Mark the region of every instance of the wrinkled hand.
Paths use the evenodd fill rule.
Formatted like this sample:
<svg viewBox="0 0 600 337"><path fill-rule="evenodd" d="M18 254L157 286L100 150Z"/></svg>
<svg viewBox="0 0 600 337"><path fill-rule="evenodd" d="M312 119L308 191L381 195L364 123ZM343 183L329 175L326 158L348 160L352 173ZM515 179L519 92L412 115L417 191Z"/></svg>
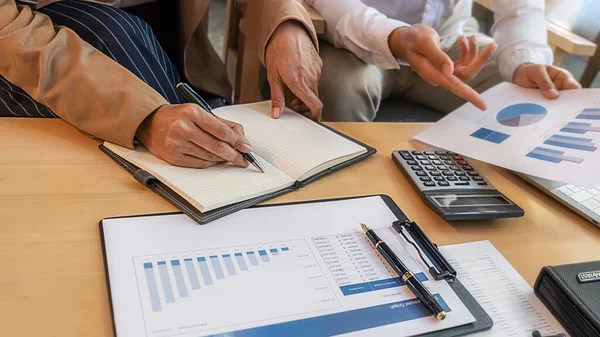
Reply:
<svg viewBox="0 0 600 337"><path fill-rule="evenodd" d="M526 63L519 66L515 71L513 77L513 83L525 88L539 88L544 96L549 99L554 99L558 97L560 90L581 89L581 85L574 78L571 73L564 69L555 66Z"/></svg>
<svg viewBox="0 0 600 337"><path fill-rule="evenodd" d="M236 123L215 117L194 104L184 104L182 105L168 105L160 108L145 119L136 132L136 139L142 143L152 154L174 165L197 168L207 168L220 162L227 161L241 167L247 167L248 163L236 149L249 154L252 150L244 134L243 127Z"/></svg>
<svg viewBox="0 0 600 337"><path fill-rule="evenodd" d="M311 112L311 119L320 120L323 106L318 97L318 84L321 74L322 62L309 35L301 24L294 21L286 21L275 30L267 46L265 64L266 62L267 78L271 88L272 108L272 117L277 118L281 115L285 106L285 90L286 86L296 97L291 103L291 108L299 112Z"/></svg>
<svg viewBox="0 0 600 337"><path fill-rule="evenodd" d="M394 56L405 61L425 80L435 86L441 86L470 102L478 108L484 111L487 107L485 101L477 92L462 81L472 79L483 67L492 56L496 48L494 44L487 46L480 54L475 38L471 37L468 43L464 37L459 40L462 55L454 64L449 56L439 48L439 34L429 26L421 24L416 24L411 26L398 28L391 33L388 40L389 46Z"/></svg>

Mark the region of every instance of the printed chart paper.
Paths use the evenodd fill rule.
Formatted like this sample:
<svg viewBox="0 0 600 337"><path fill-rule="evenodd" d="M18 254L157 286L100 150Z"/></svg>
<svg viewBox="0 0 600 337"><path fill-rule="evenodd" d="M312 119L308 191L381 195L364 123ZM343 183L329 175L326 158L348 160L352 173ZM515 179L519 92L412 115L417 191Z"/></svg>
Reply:
<svg viewBox="0 0 600 337"><path fill-rule="evenodd" d="M537 89L524 89L509 83L503 83L485 92L482 96L488 104L488 111L480 111L469 102L414 137L417 140L515 171L552 180L579 185L592 186L600 183L600 149L600 89L592 89L561 91L559 99L553 100L545 99Z"/></svg>

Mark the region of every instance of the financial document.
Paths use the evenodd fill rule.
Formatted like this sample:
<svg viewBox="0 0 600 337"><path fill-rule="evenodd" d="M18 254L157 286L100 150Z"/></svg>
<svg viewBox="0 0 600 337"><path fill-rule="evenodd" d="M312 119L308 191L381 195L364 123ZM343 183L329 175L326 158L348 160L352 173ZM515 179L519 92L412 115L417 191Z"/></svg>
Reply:
<svg viewBox="0 0 600 337"><path fill-rule="evenodd" d="M244 210L201 227L184 215L170 215L103 220L104 239L116 330L119 337L263 336L310 337L339 335L366 336L409 336L471 323L475 319L447 283L433 280L414 249L389 227L396 218L381 198L377 196L350 200L250 209ZM360 222L370 225L429 289L448 312L446 320L438 321L420 303L391 268L385 263L362 233Z"/></svg>
<svg viewBox="0 0 600 337"><path fill-rule="evenodd" d="M494 247L488 240L470 243L445 246L440 248L442 252L456 270L460 281L494 321L494 325L490 330L472 335L480 337L505 337L509 336L522 337L531 337L533 330L538 330L543 336L566 332L535 295L533 290L529 285Z"/></svg>
<svg viewBox="0 0 600 337"><path fill-rule="evenodd" d="M512 170L546 179L590 187L600 183L598 171L600 162L600 89L589 89L561 91L559 98L554 100L545 99L537 89L525 89L509 83L502 83L482 94L488 105L488 111L480 111L471 104L467 103L444 118L415 136L414 138L425 143Z"/></svg>

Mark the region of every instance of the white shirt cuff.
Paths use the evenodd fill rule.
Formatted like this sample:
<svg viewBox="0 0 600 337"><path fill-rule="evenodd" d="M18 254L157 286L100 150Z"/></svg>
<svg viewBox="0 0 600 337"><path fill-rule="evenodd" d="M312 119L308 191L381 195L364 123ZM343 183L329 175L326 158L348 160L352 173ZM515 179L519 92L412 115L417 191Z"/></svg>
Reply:
<svg viewBox="0 0 600 337"><path fill-rule="evenodd" d="M387 18L384 19L372 20L371 24L368 28L366 36L367 36L367 44L371 54L374 64L383 69L399 69L400 67L399 63L390 50L388 42L389 36L395 29L402 27L410 26L410 25L400 21Z"/></svg>
<svg viewBox="0 0 600 337"><path fill-rule="evenodd" d="M499 72L505 81L512 82L515 70L523 63L527 63L551 65L553 61L553 55L551 49L549 48L521 49L515 49L504 53L498 56L497 59L499 67Z"/></svg>

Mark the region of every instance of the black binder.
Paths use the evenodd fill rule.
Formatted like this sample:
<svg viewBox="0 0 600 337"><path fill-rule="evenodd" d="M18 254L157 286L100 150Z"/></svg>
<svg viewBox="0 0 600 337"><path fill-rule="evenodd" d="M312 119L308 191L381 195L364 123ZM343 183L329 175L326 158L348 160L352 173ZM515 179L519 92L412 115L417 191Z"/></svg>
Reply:
<svg viewBox="0 0 600 337"><path fill-rule="evenodd" d="M388 195L379 195L398 220L390 225L397 231L404 229L410 234L402 234L413 247L419 247L418 252L426 255L433 265L429 266L429 271L436 280L445 280L459 297L476 320L472 323L452 328L424 334L418 336L437 337L446 337L463 336L490 329L493 325L493 321L490 317L458 279L456 272L438 249L437 245L431 242L425 234L415 222L410 222L406 216L393 200ZM374 195L368 196L358 196L354 197L285 203L269 205L258 205L253 207L260 208L312 203L321 203L360 198L371 197ZM102 220L100 226L107 278L108 292L111 295L105 244L105 240ZM175 214L179 213L170 213L166 214L136 215L131 217L152 216ZM112 300L111 302L111 313L112 311ZM115 336L117 335L115 325ZM126 217L116 217L119 218L128 218Z"/></svg>
<svg viewBox="0 0 600 337"><path fill-rule="evenodd" d="M301 181L297 181L293 186L277 191L253 198L205 212L201 212L194 206L165 184L155 177L144 170L134 165L107 148L103 144L99 145L99 149L115 161L132 175L136 180L168 201L184 213L195 221L201 224L205 224L227 215L276 197L299 189L322 177L360 161L376 153L376 149L323 124L317 123L321 126L365 148L366 152L358 156L316 174Z"/></svg>

